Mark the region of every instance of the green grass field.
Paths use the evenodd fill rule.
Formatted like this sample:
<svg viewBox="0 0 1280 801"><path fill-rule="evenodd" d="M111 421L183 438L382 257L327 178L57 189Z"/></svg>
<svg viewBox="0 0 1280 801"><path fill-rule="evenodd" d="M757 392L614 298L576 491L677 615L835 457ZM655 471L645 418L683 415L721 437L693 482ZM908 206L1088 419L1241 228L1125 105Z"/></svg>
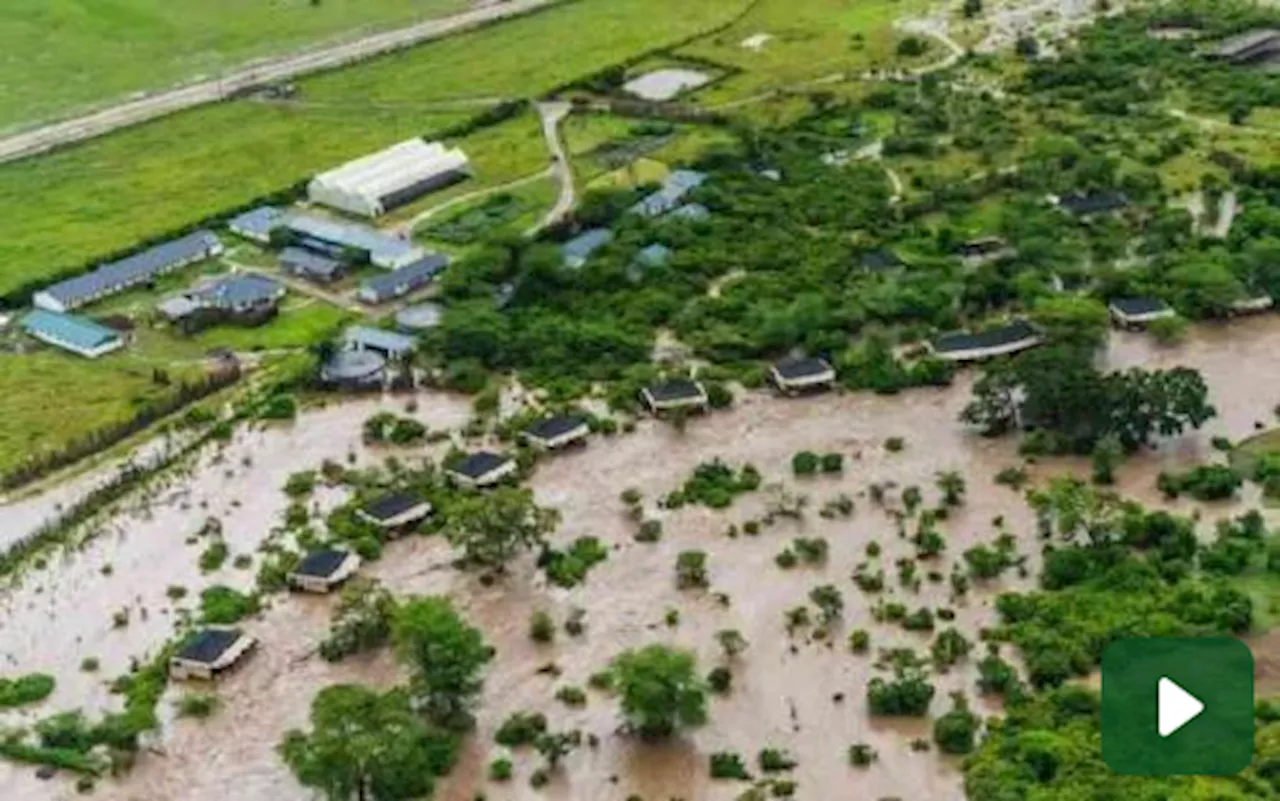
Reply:
<svg viewBox="0 0 1280 801"><path fill-rule="evenodd" d="M0 129L65 113L78 107L96 104L138 91L161 88L203 75L212 75L251 59L288 52L328 40L451 14L469 6L465 0L272 0L6 0L0 4L0 52L4 53L5 91L0 94Z"/></svg>
<svg viewBox="0 0 1280 801"><path fill-rule="evenodd" d="M24 354L0 354L0 392L4 397L5 414L0 417L0 472L7 471L42 449L58 447L106 426L130 417L141 403L162 398L171 390L152 383L153 362L145 357L123 352L93 362L50 349ZM165 365L169 374L175 381L187 373L197 374L196 369Z"/></svg>
<svg viewBox="0 0 1280 801"><path fill-rule="evenodd" d="M50 155L0 167L0 294L32 280L55 275L152 235L306 178L319 170L410 136L441 129L463 117L457 112L442 113L430 101L467 96L534 96L628 56L686 37L731 18L746 3L721 0L585 0L440 41L303 82L298 103L285 106L243 100L187 112ZM504 128L530 143L529 127ZM563 39L572 30L574 47L548 46Z"/></svg>

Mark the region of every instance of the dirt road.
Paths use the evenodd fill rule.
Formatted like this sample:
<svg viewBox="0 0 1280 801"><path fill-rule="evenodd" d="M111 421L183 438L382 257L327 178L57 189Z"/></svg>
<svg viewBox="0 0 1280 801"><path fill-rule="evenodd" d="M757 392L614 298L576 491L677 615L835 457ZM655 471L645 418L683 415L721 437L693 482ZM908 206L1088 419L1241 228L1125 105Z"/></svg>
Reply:
<svg viewBox="0 0 1280 801"><path fill-rule="evenodd" d="M178 111L224 99L237 93L267 83L290 80L312 72L334 68L445 36L492 21L522 14L548 4L552 0L512 0L480 6L459 14L373 35L328 47L257 64L232 74L131 100L81 116L0 138L0 163L27 157L58 147L98 136Z"/></svg>

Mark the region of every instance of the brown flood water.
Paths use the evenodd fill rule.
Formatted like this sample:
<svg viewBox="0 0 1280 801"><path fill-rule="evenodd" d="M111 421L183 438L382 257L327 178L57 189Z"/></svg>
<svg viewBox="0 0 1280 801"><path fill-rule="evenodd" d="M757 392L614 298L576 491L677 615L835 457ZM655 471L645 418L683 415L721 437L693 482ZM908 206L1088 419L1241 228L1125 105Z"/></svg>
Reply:
<svg viewBox="0 0 1280 801"><path fill-rule="evenodd" d="M958 469L968 478L968 502L941 525L949 546L935 568L945 575L964 548L995 536L992 519L1002 514L1025 554L1037 551L1031 515L1017 494L992 482L996 471L1019 462L1011 440L990 441L969 434L955 421L969 394L969 374L950 388L885 397L851 394L782 401L760 394L742 396L734 409L691 422L685 434L645 420L634 435L594 440L588 448L545 461L530 482L539 500L564 514L557 541L593 534L614 547L611 557L575 590L550 589L526 562L498 587L484 588L448 567L449 549L438 539L418 538L391 546L380 562L366 568L399 594L450 594L498 649L486 680L478 728L459 766L436 795L447 801L468 801L482 790L489 799L733 799L744 785L708 780L707 754L730 749L751 760L763 746L787 748L799 759L797 798L882 797L962 799L959 773L951 761L909 749L913 737L930 738L927 722L874 722L866 716L864 693L874 659L847 653L843 640L851 628L871 629L873 649L899 644L926 650L930 638L872 622L871 603L848 579L872 539L881 543L890 596L913 608L949 606L949 587L925 581L918 595L896 587L894 561L914 551L865 493L871 483L917 484L932 503L936 471ZM76 670L85 655L103 658L102 677L112 676L169 635L173 621L164 587L181 583L193 591L213 580L245 587L253 573L232 568L201 578L195 564L200 547L182 544L209 513L222 517L233 554L252 552L285 508L281 487L289 473L355 452L362 464L379 458L359 445L359 424L379 405L364 401L305 414L293 427L240 434L221 465L203 465L143 514L128 514L91 545L0 596L0 669L9 674L40 669L58 674L59 689L38 713L78 706L95 709L108 702L99 679ZM273 752L286 729L305 724L310 698L324 685L345 680L389 685L401 677L388 656L329 665L311 653L327 628L330 599L281 598L249 627L264 643L260 651L218 687L226 705L207 722L174 721L123 783L101 785L94 797L116 801L188 800L301 801L308 798ZM1160 506L1153 479L1162 468L1210 457L1212 435L1244 438L1280 401L1280 319L1269 317L1197 332L1188 344L1160 351L1139 335L1117 334L1108 355L1112 367L1189 365L1204 372L1220 414L1207 428L1127 463L1120 476L1123 493ZM710 702L710 724L667 747L640 745L620 736L614 699L593 690L586 708L571 710L551 698L560 685L580 685L624 648L663 640L696 650L703 671L721 662L713 634L721 628L739 628L752 644L735 665L733 694ZM781 482L812 500L803 523L780 523L755 537L726 538L727 525L760 516L768 493L745 496L723 513L694 507L661 514L666 534L657 544L636 544L617 495L628 486L642 490L647 505L676 486L700 462L718 456L733 464L750 461L772 482ZM601 740L570 755L552 784L538 792L527 785L537 755L517 754L515 781L496 785L485 780L494 729L512 711L537 709L546 712L556 728L579 727ZM828 582L842 590L847 610L828 647L785 632L783 610L805 603L809 589ZM536 647L527 637L529 613L542 607L560 620L575 606L587 609L587 634ZM679 551L695 548L708 552L712 590L731 597L727 609L705 594L675 590L672 567ZM29 768L0 764L0 798L74 798L69 782L38 783ZM831 547L827 566L779 570L772 559L796 535L827 537ZM1025 583L1012 578L970 594L953 623L971 639L993 620L993 592ZM803 449L846 454L845 475L796 481L790 477L790 456ZM424 394L417 416L434 428L459 427L469 414L461 399ZM935 715L949 707L948 692L974 690L972 666L962 664L936 679ZM855 497L859 509L847 520L821 520L817 508L841 491ZM867 771L848 767L845 750L858 741L875 746L881 758ZM1257 497L1210 508L1206 518L1238 513ZM111 611L124 605L134 609L128 628L111 629ZM1034 466L1036 476L1088 467L1060 461ZM891 435L906 438L906 450L891 455L881 445ZM680 625L669 629L662 618L670 608L680 610ZM538 672L552 662L563 672L557 679Z"/></svg>

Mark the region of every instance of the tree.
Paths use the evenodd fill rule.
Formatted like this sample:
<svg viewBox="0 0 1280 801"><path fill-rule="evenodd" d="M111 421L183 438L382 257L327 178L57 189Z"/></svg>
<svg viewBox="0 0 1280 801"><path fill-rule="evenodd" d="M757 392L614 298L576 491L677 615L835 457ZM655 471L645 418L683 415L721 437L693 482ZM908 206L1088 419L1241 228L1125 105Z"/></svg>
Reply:
<svg viewBox="0 0 1280 801"><path fill-rule="evenodd" d="M747 648L749 644L744 635L736 629L724 629L716 632L716 640L720 645L726 657L732 659L744 652Z"/></svg>
<svg viewBox="0 0 1280 801"><path fill-rule="evenodd" d="M1095 483L1108 485L1114 483L1114 471L1124 456L1123 448L1117 438L1113 435L1108 435L1099 440L1095 446L1091 456L1092 468L1092 478Z"/></svg>
<svg viewBox="0 0 1280 801"><path fill-rule="evenodd" d="M342 590L339 602L333 613L329 636L319 645L319 653L326 660L336 662L349 655L381 646L388 641L391 631L391 622L396 610L396 603L390 592L374 579L357 578Z"/></svg>
<svg viewBox="0 0 1280 801"><path fill-rule="evenodd" d="M878 677L871 679L867 686L867 699L871 714L882 716L912 716L919 717L925 715L935 693L935 689L918 670L904 670L891 681Z"/></svg>
<svg viewBox="0 0 1280 801"><path fill-rule="evenodd" d="M665 738L682 728L699 726L707 720L706 703L707 688L697 669L696 658L692 652L675 649L659 644L653 644L637 650L626 651L615 658L611 670L620 699L621 711L631 729L646 738Z"/></svg>
<svg viewBox="0 0 1280 801"><path fill-rule="evenodd" d="M937 486L943 494L943 503L947 506L953 507L961 505L966 491L966 481L958 471L939 471L936 476Z"/></svg>
<svg viewBox="0 0 1280 801"><path fill-rule="evenodd" d="M943 752L956 755L967 754L973 750L977 731L980 725L980 719L969 708L967 700L962 693L952 693L953 708L934 722L933 738Z"/></svg>
<svg viewBox="0 0 1280 801"><path fill-rule="evenodd" d="M1109 312L1101 302L1090 298L1065 295L1039 299L1035 305L1031 318L1044 332L1047 339L1053 343L1095 348L1105 341L1109 326Z"/></svg>
<svg viewBox="0 0 1280 801"><path fill-rule="evenodd" d="M411 673L411 685L414 695L433 722L452 730L466 730L473 724L470 712L482 687L481 670L493 658L493 651L485 642L480 630L467 624L456 611L447 597L414 598L401 606L393 622L392 633L397 653Z"/></svg>
<svg viewBox="0 0 1280 801"><path fill-rule="evenodd" d="M467 564L502 572L507 563L521 551L545 546L547 536L558 526L560 518L558 511L537 506L530 491L516 488L504 487L482 494L470 494L459 497L449 506L444 531L451 543L463 550Z"/></svg>
<svg viewBox="0 0 1280 801"><path fill-rule="evenodd" d="M965 17L971 19L980 15L983 11L983 4L982 0L964 0L963 9L963 13Z"/></svg>
<svg viewBox="0 0 1280 801"><path fill-rule="evenodd" d="M426 797L432 793L435 778L448 772L456 758L458 743L457 735L435 728L412 710L409 696L401 689L382 694L358 685L333 685L321 691L312 701L310 716L311 732L291 730L277 749L300 783L319 791L330 801L393 801Z"/></svg>

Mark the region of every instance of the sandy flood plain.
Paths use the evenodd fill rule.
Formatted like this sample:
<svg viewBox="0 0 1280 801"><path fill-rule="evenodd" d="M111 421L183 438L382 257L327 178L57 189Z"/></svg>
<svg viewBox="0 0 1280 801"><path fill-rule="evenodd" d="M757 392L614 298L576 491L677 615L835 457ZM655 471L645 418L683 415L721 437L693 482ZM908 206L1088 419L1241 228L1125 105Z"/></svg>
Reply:
<svg viewBox="0 0 1280 801"><path fill-rule="evenodd" d="M750 760L764 746L787 748L797 759L798 798L961 799L960 776L948 759L910 750L911 739L930 736L927 721L872 721L866 714L863 686L875 674L870 657L849 655L842 640L851 628L871 629L873 649L902 644L925 651L930 638L873 623L871 603L848 579L869 541L879 541L891 596L913 608L950 606L948 585L925 582L917 595L896 587L894 562L914 551L865 493L870 483L918 484L932 503L937 470L960 470L969 482L968 502L941 525L949 547L934 569L946 574L965 547L994 538L993 518L1002 515L1026 554L1037 552L1031 515L1018 495L991 480L1001 468L1019 463L1012 440L990 441L968 434L955 420L970 394L968 374L951 387L883 398L859 393L782 401L760 393L741 396L734 409L694 421L684 433L644 420L635 434L605 440L541 463L530 483L540 503L558 508L564 517L556 542L591 534L614 546L609 560L593 570L585 585L569 591L549 588L526 560L500 586L487 588L448 567L450 549L438 539L418 538L393 545L369 571L399 594L449 594L498 650L488 672L476 735L437 798L466 801L483 791L489 799L731 799L744 785L708 779L708 754L733 750ZM232 554L253 552L286 506L280 488L290 473L354 453L361 464L382 458L359 445L359 424L377 408L401 408L401 401L352 403L307 413L292 427L242 433L219 465L206 462L148 510L119 516L108 534L0 596L0 669L9 674L46 669L60 679L56 695L29 715L110 703L101 683L169 636L173 622L165 587L183 583L194 597L206 582L248 586L253 572L231 569L201 578L186 539L210 513L222 517ZM309 799L273 752L286 729L305 724L310 697L326 684L344 680L389 685L401 677L387 654L330 665L312 653L327 627L331 599L282 597L247 628L263 641L259 653L217 688L225 706L206 722L172 721L125 781L100 785L95 797L123 801L160 799L282 801ZM1211 457L1210 437L1246 438L1280 401L1280 321L1270 317L1200 331L1184 346L1160 351L1139 335L1115 334L1107 359L1112 367L1190 365L1204 372L1220 414L1206 428L1129 462L1119 476L1122 493L1162 506L1153 484L1158 470ZM640 745L620 735L614 699L591 690L586 709L570 710L551 697L563 684L581 685L622 649L660 640L696 650L703 671L721 663L714 632L737 627L752 644L734 666L734 692L711 702L709 725L667 746ZM781 523L756 537L727 538L728 525L761 516L768 493L744 496L724 513L694 507L661 513L666 535L656 544L636 544L618 494L628 486L642 490L649 508L703 460L756 464L766 478L812 499L803 523ZM497 725L516 710L543 710L557 729L578 727L601 738L598 749L584 747L567 758L552 785L533 791L526 780L540 759L520 753L514 782L493 785L485 777ZM842 590L847 608L830 646L786 635L783 612L805 602L810 588L829 582ZM526 637L530 612L544 608L560 621L575 606L587 610L587 635L537 647ZM37 782L30 767L0 764L0 796L34 800L75 797L69 781ZM726 609L705 592L677 591L673 565L680 550L707 551L712 588L731 599ZM956 626L971 639L993 619L993 593L1024 584L1012 577L973 593L957 609ZM827 537L832 550L826 567L780 570L772 558L797 535ZM789 477L791 454L804 449L845 453L845 475L797 481ZM424 394L415 415L435 429L461 426L469 415L465 400ZM936 678L935 715L946 710L952 689L973 694L974 672L968 663ZM816 510L839 492L854 496L859 508L850 519L823 520ZM881 758L867 771L848 767L845 751L856 742L870 742ZM1251 492L1243 500L1206 508L1206 520L1240 512L1257 500ZM112 629L110 612L125 604L139 610L125 629ZM1077 462L1032 466L1032 476L1087 469ZM99 675L78 673L79 661L90 654L103 660ZM888 453L882 443L894 435L907 440L903 453ZM681 612L677 627L662 622L668 608ZM558 678L539 670L552 663L563 672Z"/></svg>

